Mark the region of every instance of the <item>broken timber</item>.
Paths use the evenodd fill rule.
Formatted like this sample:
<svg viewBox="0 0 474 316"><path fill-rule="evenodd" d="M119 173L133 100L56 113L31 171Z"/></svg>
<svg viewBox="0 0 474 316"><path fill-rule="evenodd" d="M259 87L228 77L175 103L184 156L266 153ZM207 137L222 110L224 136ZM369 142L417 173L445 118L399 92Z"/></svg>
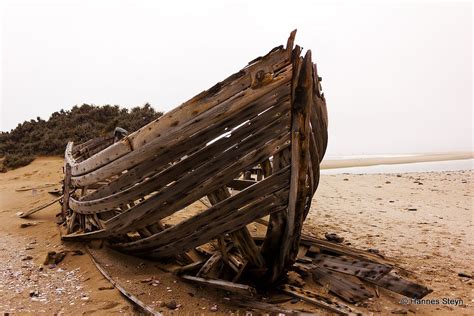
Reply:
<svg viewBox="0 0 474 316"><path fill-rule="evenodd" d="M185 280L246 296L255 296L257 290L286 282L288 270L299 271L349 303L358 302L372 297L371 286L379 286L410 297L420 298L431 292L427 288L392 274L397 267L388 260L367 252L349 248L302 234L303 225L319 182L320 164L327 148L327 108L316 66L312 61L311 50L301 55L301 48L294 44L295 31L290 34L286 47L276 47L267 54L252 61L243 69L131 134L118 128L113 137L97 138L78 145L68 143L65 153L65 173L63 207L66 233L61 237L66 240L105 239L110 247L129 254L153 259L170 260L181 266L173 271ZM286 284L279 291L339 314L353 314L353 310L343 304L319 294ZM174 215L196 202L206 209L185 219L178 217L179 221L170 221ZM263 302L244 300L246 304L262 310L280 310L277 306ZM265 237L252 235L248 227L252 223L265 224Z"/></svg>
<svg viewBox="0 0 474 316"><path fill-rule="evenodd" d="M323 158L327 142L327 118L325 101L310 51L301 57L301 48L293 45L296 32L292 32L286 47L276 47L266 55L254 60L245 68L131 134L92 140L76 146L71 142L66 146L65 165L66 170L64 212L67 218L68 233L62 237L67 240L84 239L106 239L110 246L127 253L154 258L173 258L215 239L225 243L224 248L231 246L248 269L255 268L264 282L270 284L278 280L295 260L303 221L310 201L316 189L319 177L319 164ZM203 212L170 227L161 224L170 216L206 196L212 204ZM245 226L271 213L271 221L278 217L278 225L269 225L265 246L259 249ZM228 255L224 254L212 264L229 263ZM242 273L231 261L231 266Z"/></svg>

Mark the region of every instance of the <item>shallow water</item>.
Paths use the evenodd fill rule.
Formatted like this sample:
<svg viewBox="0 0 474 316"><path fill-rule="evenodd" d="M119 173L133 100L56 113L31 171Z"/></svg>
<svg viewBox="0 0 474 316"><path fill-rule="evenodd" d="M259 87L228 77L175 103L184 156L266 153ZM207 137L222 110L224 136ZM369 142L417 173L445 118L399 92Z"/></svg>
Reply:
<svg viewBox="0 0 474 316"><path fill-rule="evenodd" d="M419 172L449 171L468 170L474 169L474 159L467 159L463 160L452 160L444 161L426 162L414 163L398 164L382 165L346 168L326 169L321 170L321 174L341 174L345 173L356 174L364 174L387 173L396 173Z"/></svg>

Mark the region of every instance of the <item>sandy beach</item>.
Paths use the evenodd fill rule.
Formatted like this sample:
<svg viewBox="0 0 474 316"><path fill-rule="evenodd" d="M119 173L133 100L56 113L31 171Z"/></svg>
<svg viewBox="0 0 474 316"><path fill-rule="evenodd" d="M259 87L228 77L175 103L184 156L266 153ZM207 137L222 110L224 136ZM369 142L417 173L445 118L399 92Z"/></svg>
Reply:
<svg viewBox="0 0 474 316"><path fill-rule="evenodd" d="M462 300L462 307L451 304L427 305L399 305L400 296L384 291L379 299L358 308L366 314L414 313L422 315L445 315L449 312L456 315L474 314L473 279L458 274L473 275L473 191L472 182L473 170L466 171L357 175L353 174L323 175L304 228L304 232L322 238L326 232L336 233L345 238L344 243L361 249L374 248L403 267L414 272L417 280L434 290L425 298ZM77 314L134 313L134 308L98 271L87 254L74 255L74 250L85 250L81 244L62 244L54 217L60 210L58 203L26 219L17 218L16 213L27 210L54 198L46 192L55 186L29 190L46 184L55 184L57 188L62 177L62 158L45 157L37 159L28 166L0 174L0 258L3 263L0 267L0 311L24 314L51 313ZM226 314L237 311L224 296L207 290L198 290L190 284L185 284L153 263L134 258L124 258L118 262L119 255L111 254L102 260L125 283L136 284L135 291L158 310L167 311L166 307L160 307L161 300L173 299L182 306L177 311L187 313L197 312L208 313L213 305L219 305L218 313ZM388 158L382 161L368 160L327 162L322 165L331 168L394 163L405 163L409 160L430 161L472 158L472 153ZM67 251L66 259L54 267L42 266L48 251ZM161 285L155 287L140 282L159 268ZM289 307L298 307L311 312L319 312L315 307L306 303L298 303ZM27 222L32 224L22 228Z"/></svg>

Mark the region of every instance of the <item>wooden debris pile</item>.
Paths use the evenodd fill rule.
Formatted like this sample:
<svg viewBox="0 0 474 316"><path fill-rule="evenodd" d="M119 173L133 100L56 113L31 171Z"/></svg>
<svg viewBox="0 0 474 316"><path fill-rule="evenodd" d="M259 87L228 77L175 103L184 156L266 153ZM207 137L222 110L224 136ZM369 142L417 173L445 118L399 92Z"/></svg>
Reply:
<svg viewBox="0 0 474 316"><path fill-rule="evenodd" d="M327 142L327 118L325 101L316 68L308 50L303 58L300 46L294 46L294 31L285 48L280 46L251 62L248 66L135 132L123 137L93 139L81 145L68 144L65 154L65 181L63 211L66 222L67 233L63 238L68 240L106 239L111 247L131 254L153 258L176 258L181 262L196 247L216 240L222 252L222 260L230 262L238 274L245 267L255 272L262 283L271 284L277 281L288 266L293 264L297 254L301 229L319 180L319 164L324 155ZM205 196L211 202L208 209L171 227L164 224L167 218ZM257 247L246 225L270 214L270 222L264 243ZM229 247L236 248L236 254L226 253ZM256 179L252 179L252 172L256 173Z"/></svg>
<svg viewBox="0 0 474 316"><path fill-rule="evenodd" d="M66 240L105 239L110 247L133 255L175 262L179 267L175 271L188 281L219 288L245 296L255 295L258 289L267 289L276 284L284 284L288 270L296 270L301 274L310 273L317 282L329 285L329 291L351 303L360 301L372 295L361 286L354 291L354 285L340 276L349 275L412 297L421 297L428 291L400 280L390 273L392 267L374 262L348 259L346 250L338 253L332 244L328 246L317 240L301 239L301 230L319 181L319 165L324 156L327 144L327 109L316 66L309 50L302 56L300 47L294 44L295 31L290 34L286 47L278 46L265 55L250 62L248 66L133 133L118 129L113 137L93 139L80 145L69 143L66 148L62 214L66 232L62 238ZM320 294L311 293L293 285L283 285L279 290L333 310L346 313L349 309ZM168 221L180 211L200 201L206 205L206 209L178 221ZM262 236L253 235L248 228L251 223L265 224L265 232Z"/></svg>

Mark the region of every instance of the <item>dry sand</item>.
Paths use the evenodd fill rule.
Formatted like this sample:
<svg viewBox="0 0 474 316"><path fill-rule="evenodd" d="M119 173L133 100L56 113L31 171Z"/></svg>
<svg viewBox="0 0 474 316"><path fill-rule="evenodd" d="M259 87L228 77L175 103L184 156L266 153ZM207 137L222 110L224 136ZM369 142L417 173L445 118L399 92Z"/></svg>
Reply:
<svg viewBox="0 0 474 316"><path fill-rule="evenodd" d="M427 298L455 298L463 300L464 306L443 305L403 306L399 304L400 296L383 292L381 298L363 309L364 313L389 314L395 311L415 312L422 315L447 314L465 315L474 314L473 280L457 276L459 272L473 275L474 269L472 213L473 209L472 170L450 172L359 175L323 175L305 226L305 231L321 238L327 232L339 233L345 240L358 249L377 248L387 256L395 259L404 267L415 272L418 280L435 290ZM31 165L0 175L0 261L0 312L14 312L22 314L42 312L48 314L62 312L66 314L89 314L131 313L135 310L99 273L87 254L80 256L67 255L64 261L52 269L42 264L48 251L83 249L81 244L62 244L55 222L55 214L59 212L58 203L26 219L21 219L14 215L54 198L47 193L50 188L17 192L20 188L35 187L49 183L59 183L62 177L62 160L58 158L38 158ZM183 313L209 312L212 305L217 304L221 313L236 311L224 296L214 292L195 288L162 271L158 264L124 256L102 249L101 261L111 272L145 301L161 310L159 302L175 299ZM140 282L157 272L161 283L156 286ZM303 303L288 306L316 312L313 306ZM34 223L35 225L20 229L21 223Z"/></svg>

